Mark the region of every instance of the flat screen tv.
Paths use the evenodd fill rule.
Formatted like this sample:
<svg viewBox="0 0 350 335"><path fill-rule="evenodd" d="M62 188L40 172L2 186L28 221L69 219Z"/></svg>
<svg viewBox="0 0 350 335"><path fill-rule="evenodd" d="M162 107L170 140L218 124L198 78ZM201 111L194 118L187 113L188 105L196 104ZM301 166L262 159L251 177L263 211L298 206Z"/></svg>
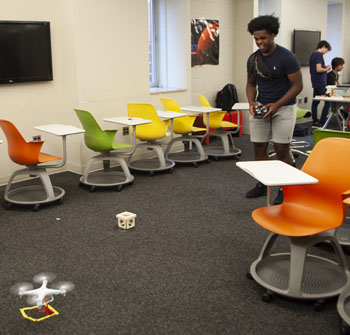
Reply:
<svg viewBox="0 0 350 335"><path fill-rule="evenodd" d="M50 22L26 21L0 21L0 84L36 81L46 81L53 80L51 50L50 27Z"/></svg>
<svg viewBox="0 0 350 335"><path fill-rule="evenodd" d="M301 66L309 66L309 61L310 55L316 50L317 46L321 39L321 31L301 30L294 30L293 39L293 52L297 57L299 61Z"/></svg>

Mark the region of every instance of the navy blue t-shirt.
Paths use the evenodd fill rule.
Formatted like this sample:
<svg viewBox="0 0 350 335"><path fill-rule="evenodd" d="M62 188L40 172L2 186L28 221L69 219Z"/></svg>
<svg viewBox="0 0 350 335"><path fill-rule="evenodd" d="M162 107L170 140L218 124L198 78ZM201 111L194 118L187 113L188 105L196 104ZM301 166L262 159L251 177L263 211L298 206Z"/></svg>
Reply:
<svg viewBox="0 0 350 335"><path fill-rule="evenodd" d="M325 87L327 84L327 73L325 72L317 72L316 69L316 65L320 63L323 69L325 66L323 55L321 52L315 51L317 52L312 53L309 60L309 68L311 77L312 87L314 88Z"/></svg>
<svg viewBox="0 0 350 335"><path fill-rule="evenodd" d="M263 104L272 103L277 101L284 96L286 92L291 88L291 84L287 76L300 70L300 65L296 56L286 48L276 45L276 49L268 56L262 56L263 61L272 71L272 79L266 79L260 76L257 72L255 66L253 68L253 74L258 87L258 94L257 101ZM297 99L292 99L287 105L295 104ZM251 59L252 55L248 59L247 65L249 73L249 60Z"/></svg>

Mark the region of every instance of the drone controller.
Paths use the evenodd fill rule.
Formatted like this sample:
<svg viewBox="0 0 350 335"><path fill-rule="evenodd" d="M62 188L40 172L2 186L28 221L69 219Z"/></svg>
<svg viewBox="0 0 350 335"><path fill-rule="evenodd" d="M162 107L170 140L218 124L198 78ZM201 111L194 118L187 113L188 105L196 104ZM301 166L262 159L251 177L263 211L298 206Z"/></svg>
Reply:
<svg viewBox="0 0 350 335"><path fill-rule="evenodd" d="M254 118L258 119L262 119L266 115L269 110L270 109L262 106L260 106L256 108L254 112Z"/></svg>

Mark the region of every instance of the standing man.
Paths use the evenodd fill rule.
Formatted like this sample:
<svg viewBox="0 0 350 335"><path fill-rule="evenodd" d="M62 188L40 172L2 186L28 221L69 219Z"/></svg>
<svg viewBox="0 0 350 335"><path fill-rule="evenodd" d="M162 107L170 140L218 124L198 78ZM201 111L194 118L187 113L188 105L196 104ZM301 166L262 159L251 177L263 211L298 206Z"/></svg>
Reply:
<svg viewBox="0 0 350 335"><path fill-rule="evenodd" d="M331 69L331 65L325 66L324 55L332 49L330 45L327 41L323 40L318 43L316 51L311 54L309 62L309 67L311 78L312 85L313 89L313 98L317 95L323 95L326 93L327 79L327 72ZM313 122L312 126L317 127L321 126L325 123L329 108L330 105L329 102L325 102L322 111L320 121L318 117L317 109L320 101L312 101L312 114Z"/></svg>
<svg viewBox="0 0 350 335"><path fill-rule="evenodd" d="M291 141L296 119L296 97L301 91L303 87L299 62L294 54L285 48L275 44L274 40L279 31L280 24L278 18L272 15L266 15L253 18L248 25L248 30L253 36L256 44L259 49L250 56L247 63L248 75L246 89L246 93L250 107L250 138L254 148L255 160L268 160L268 145L271 140L273 143L277 158L289 164L293 164L293 158L290 151L290 141ZM258 183L253 189L247 192L246 197L251 198L266 195L267 189L265 185ZM268 110L263 118L255 118L255 110L257 106L263 106ZM273 203L277 204L283 202L283 194L280 188L279 194Z"/></svg>

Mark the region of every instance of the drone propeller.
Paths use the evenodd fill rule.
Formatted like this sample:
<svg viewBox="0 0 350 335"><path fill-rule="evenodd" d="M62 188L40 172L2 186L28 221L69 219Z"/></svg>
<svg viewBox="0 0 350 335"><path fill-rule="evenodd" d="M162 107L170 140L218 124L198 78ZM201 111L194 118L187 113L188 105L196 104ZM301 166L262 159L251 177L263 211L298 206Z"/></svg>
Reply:
<svg viewBox="0 0 350 335"><path fill-rule="evenodd" d="M26 300L29 305L37 305L39 303L38 300L38 296L36 295L31 295L29 296L28 296Z"/></svg>
<svg viewBox="0 0 350 335"><path fill-rule="evenodd" d="M61 292L61 294L64 294L68 292L73 290L75 286L72 282L64 281L63 282L59 282L53 285L53 287Z"/></svg>
<svg viewBox="0 0 350 335"><path fill-rule="evenodd" d="M50 282L54 280L56 276L55 274L51 273L43 273L45 272L37 274L33 277L33 281L37 283L43 283L44 279L45 280L48 282Z"/></svg>
<svg viewBox="0 0 350 335"><path fill-rule="evenodd" d="M30 283L29 283L24 282L13 285L10 289L10 292L16 295L20 295L24 294L25 291L33 289L33 285Z"/></svg>

